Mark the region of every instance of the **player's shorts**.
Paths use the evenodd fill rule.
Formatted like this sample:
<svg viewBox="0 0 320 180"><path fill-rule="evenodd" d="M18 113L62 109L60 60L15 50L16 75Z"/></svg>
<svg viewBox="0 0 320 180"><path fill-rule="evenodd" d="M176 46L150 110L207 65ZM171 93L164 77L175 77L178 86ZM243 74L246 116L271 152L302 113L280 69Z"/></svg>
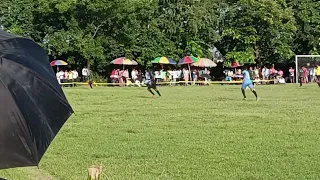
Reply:
<svg viewBox="0 0 320 180"><path fill-rule="evenodd" d="M244 82L242 85L242 89L246 89L248 87L251 89L255 88L254 87L252 82Z"/></svg>
<svg viewBox="0 0 320 180"><path fill-rule="evenodd" d="M145 84L146 84L148 88L152 88L155 89L156 87L156 85L155 81L147 80L146 79Z"/></svg>

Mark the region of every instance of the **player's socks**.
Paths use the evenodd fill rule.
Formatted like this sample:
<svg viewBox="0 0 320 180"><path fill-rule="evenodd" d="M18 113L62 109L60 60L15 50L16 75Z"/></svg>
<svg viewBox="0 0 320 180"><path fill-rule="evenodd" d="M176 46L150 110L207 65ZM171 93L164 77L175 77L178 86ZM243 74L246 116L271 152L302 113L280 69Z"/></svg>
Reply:
<svg viewBox="0 0 320 180"><path fill-rule="evenodd" d="M151 89L148 89L149 92L154 96L155 95Z"/></svg>
<svg viewBox="0 0 320 180"><path fill-rule="evenodd" d="M246 98L245 89L241 89L242 95L243 93L244 101Z"/></svg>
<svg viewBox="0 0 320 180"><path fill-rule="evenodd" d="M254 90L252 91L256 98L257 100L258 98L258 96L256 91Z"/></svg>
<svg viewBox="0 0 320 180"><path fill-rule="evenodd" d="M157 90L156 91L159 96L161 96L160 92Z"/></svg>

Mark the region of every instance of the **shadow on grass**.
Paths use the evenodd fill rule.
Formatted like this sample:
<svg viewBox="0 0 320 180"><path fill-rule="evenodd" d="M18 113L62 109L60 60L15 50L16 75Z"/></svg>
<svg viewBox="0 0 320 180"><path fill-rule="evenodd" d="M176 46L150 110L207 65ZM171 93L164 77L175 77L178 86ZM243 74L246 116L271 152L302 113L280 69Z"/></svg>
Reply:
<svg viewBox="0 0 320 180"><path fill-rule="evenodd" d="M243 99L240 98L235 98L221 97L217 97L216 100L221 101L238 101Z"/></svg>
<svg viewBox="0 0 320 180"><path fill-rule="evenodd" d="M138 96L133 96L139 99L153 99L152 96L153 95L136 95Z"/></svg>

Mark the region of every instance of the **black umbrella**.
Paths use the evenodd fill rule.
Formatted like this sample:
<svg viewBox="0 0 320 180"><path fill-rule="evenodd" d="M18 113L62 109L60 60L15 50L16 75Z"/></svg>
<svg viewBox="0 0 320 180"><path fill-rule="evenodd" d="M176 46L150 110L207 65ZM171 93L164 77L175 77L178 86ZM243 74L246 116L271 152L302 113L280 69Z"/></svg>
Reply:
<svg viewBox="0 0 320 180"><path fill-rule="evenodd" d="M28 166L36 166L44 154L50 144L60 129L73 112L56 78L53 70L49 64L48 57L43 49L33 41L10 34L0 30L0 124L0 169Z"/></svg>

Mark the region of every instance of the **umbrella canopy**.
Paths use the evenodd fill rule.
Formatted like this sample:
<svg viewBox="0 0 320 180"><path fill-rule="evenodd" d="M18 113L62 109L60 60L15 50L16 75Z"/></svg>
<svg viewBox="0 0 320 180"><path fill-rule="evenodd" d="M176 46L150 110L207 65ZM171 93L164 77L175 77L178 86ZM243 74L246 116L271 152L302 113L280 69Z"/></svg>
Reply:
<svg viewBox="0 0 320 180"><path fill-rule="evenodd" d="M177 63L175 61L169 58L163 57L158 57L152 61L152 63L159 64L170 64L174 65Z"/></svg>
<svg viewBox="0 0 320 180"><path fill-rule="evenodd" d="M121 58L118 58L112 61L111 64L122 65L138 65L138 63L136 61L132 60L130 60L124 57L119 57Z"/></svg>
<svg viewBox="0 0 320 180"><path fill-rule="evenodd" d="M237 68L239 66L238 62L234 61L231 63L231 68Z"/></svg>
<svg viewBox="0 0 320 180"><path fill-rule="evenodd" d="M28 166L36 166L39 162L50 144L60 129L73 112L62 90L48 61L48 57L43 49L33 41L10 34L0 30L0 101L6 103L0 103L0 169Z"/></svg>
<svg viewBox="0 0 320 180"><path fill-rule="evenodd" d="M68 65L68 63L62 60L55 60L51 62L50 65L53 66L61 66Z"/></svg>
<svg viewBox="0 0 320 180"><path fill-rule="evenodd" d="M186 56L184 57L180 60L178 64L191 64L198 61L198 58L197 58L193 56Z"/></svg>
<svg viewBox="0 0 320 180"><path fill-rule="evenodd" d="M215 62L209 59L205 58L201 58L200 60L192 64L193 66L200 67L216 67L217 65Z"/></svg>

